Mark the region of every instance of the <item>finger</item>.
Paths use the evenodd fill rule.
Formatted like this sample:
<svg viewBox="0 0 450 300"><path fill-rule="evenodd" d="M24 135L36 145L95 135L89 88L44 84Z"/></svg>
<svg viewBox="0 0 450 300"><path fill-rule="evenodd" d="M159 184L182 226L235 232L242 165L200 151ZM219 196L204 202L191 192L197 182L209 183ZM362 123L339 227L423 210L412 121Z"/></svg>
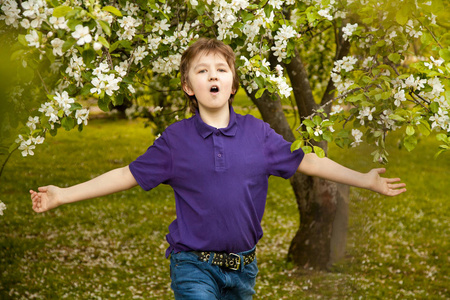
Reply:
<svg viewBox="0 0 450 300"><path fill-rule="evenodd" d="M405 187L407 185L404 183L401 183L397 184L388 184L388 187L392 189L397 189Z"/></svg>
<svg viewBox="0 0 450 300"><path fill-rule="evenodd" d="M391 183L401 181L401 179L399 178L386 178L387 183Z"/></svg>
<svg viewBox="0 0 450 300"><path fill-rule="evenodd" d="M389 196L396 196L403 193L407 191L406 189L397 189L395 190L391 190L391 194L390 192Z"/></svg>
<svg viewBox="0 0 450 300"><path fill-rule="evenodd" d="M44 187L40 187L39 186L38 191L43 192L47 192L48 190L48 186L42 186Z"/></svg>
<svg viewBox="0 0 450 300"><path fill-rule="evenodd" d="M374 169L376 170L378 174L382 174L386 172L386 169L384 168L376 168L378 169Z"/></svg>

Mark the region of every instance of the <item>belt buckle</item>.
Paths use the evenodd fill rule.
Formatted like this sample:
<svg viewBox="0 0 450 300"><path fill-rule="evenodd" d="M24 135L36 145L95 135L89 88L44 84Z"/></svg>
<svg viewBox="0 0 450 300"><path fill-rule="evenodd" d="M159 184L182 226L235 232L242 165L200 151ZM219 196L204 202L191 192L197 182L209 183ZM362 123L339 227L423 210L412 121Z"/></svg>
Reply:
<svg viewBox="0 0 450 300"><path fill-rule="evenodd" d="M238 258L237 259L236 264L236 266L229 266L228 268L235 271L239 270L239 269L241 262L241 257L237 254L233 253L229 253L229 256L234 257Z"/></svg>

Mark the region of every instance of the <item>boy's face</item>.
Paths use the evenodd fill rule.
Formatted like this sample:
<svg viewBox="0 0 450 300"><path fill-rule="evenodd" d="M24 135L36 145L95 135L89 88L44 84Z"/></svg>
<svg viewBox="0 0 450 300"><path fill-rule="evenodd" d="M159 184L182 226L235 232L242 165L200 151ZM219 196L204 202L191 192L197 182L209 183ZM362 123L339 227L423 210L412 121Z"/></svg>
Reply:
<svg viewBox="0 0 450 300"><path fill-rule="evenodd" d="M198 103L200 113L203 111L215 111L226 108L228 109L228 100L230 99L230 95L236 92L232 89L233 81L233 72L224 57L220 54L211 52L207 54L203 53L200 53L193 59L188 72L188 83L183 86L184 91L191 96L195 95Z"/></svg>

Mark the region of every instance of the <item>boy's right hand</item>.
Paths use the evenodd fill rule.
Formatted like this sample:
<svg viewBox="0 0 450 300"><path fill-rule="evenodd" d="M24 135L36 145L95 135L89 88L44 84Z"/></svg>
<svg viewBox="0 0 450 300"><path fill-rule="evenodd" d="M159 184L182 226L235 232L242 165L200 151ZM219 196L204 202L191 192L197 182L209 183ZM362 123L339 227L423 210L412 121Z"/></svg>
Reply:
<svg viewBox="0 0 450 300"><path fill-rule="evenodd" d="M44 212L57 207L60 205L61 192L61 188L51 185L49 186L39 187L37 192L33 190L29 191L31 195L32 203L32 207L35 212L40 213Z"/></svg>

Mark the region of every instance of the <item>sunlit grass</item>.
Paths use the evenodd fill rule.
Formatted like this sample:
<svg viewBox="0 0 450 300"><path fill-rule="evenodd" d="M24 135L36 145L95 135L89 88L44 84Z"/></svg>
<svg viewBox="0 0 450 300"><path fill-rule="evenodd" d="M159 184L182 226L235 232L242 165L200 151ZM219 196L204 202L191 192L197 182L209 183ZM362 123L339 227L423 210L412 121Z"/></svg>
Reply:
<svg viewBox="0 0 450 300"><path fill-rule="evenodd" d="M35 214L31 209L28 190L41 185L51 184L66 186L90 179L113 168L124 166L143 153L153 140L149 130L136 121L124 121L94 120L82 133L61 131L56 138L47 138L47 144L37 148L35 157L23 158L16 152L6 168L0 183L0 199L8 206L0 220L0 298L25 299L94 299L99 297L110 299L171 299L168 261L164 258L166 229L175 216L173 193L169 187L161 186L149 192L145 192L138 188L106 197L65 206L44 214ZM450 159L446 155L434 161L433 157L437 144L425 139L413 153L397 150L393 140L387 176L400 176L408 185L408 194L395 198L387 198L359 189L351 189L349 232L346 258L335 266L331 272L320 272L296 268L285 261L289 244L298 227L298 211L289 182L278 178L271 178L264 223L265 235L258 246L258 260L260 268L256 299L449 299L449 236L450 204L447 188L450 177ZM345 165L363 171L379 166L371 163L370 148L365 146L344 151L331 146L330 157Z"/></svg>

